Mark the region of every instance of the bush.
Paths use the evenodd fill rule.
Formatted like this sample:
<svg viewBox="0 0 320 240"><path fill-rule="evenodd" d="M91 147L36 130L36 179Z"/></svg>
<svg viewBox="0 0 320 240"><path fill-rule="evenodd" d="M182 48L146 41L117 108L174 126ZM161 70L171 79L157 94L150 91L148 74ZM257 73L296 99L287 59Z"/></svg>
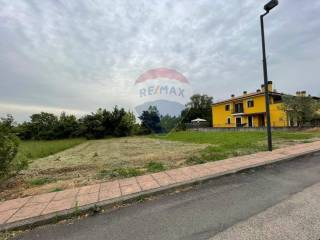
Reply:
<svg viewBox="0 0 320 240"><path fill-rule="evenodd" d="M9 174L11 169L16 169L20 170L25 165L17 162L14 162L14 159L18 151L19 140L18 139L14 134L10 133L8 129L5 128L0 126L0 178L1 178Z"/></svg>
<svg viewBox="0 0 320 240"><path fill-rule="evenodd" d="M155 162L151 161L153 162L149 162L146 167L147 167L149 173L150 172L158 172L163 171L165 170L165 166L160 162Z"/></svg>

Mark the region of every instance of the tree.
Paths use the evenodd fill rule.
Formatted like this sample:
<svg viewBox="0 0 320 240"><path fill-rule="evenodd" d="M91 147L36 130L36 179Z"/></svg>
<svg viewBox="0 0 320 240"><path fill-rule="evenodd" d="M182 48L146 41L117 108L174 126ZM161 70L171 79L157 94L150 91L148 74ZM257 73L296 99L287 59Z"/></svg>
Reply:
<svg viewBox="0 0 320 240"><path fill-rule="evenodd" d="M306 124L306 123L310 123L313 119L317 117L317 111L319 110L320 106L319 101L313 99L312 97L308 96L296 96L287 95L283 96L283 110L287 112L289 120L295 123L300 127Z"/></svg>
<svg viewBox="0 0 320 240"><path fill-rule="evenodd" d="M142 112L141 116L139 116L139 118L141 121L141 133L144 134L157 133L161 133L162 131L162 129L160 123L160 118L159 113L156 107L154 106L150 106L148 110Z"/></svg>
<svg viewBox="0 0 320 240"><path fill-rule="evenodd" d="M40 112L42 113L31 115L30 129L32 134L32 138L38 140L51 140L56 138L55 134L55 130L58 124L58 118L53 114L45 112Z"/></svg>
<svg viewBox="0 0 320 240"><path fill-rule="evenodd" d="M81 120L80 118L81 126L81 131L84 136L88 139L100 139L104 137L105 135L105 128L103 125L103 111L102 109L98 109L96 113L92 113L89 115L84 116Z"/></svg>
<svg viewBox="0 0 320 240"><path fill-rule="evenodd" d="M79 123L75 115L68 115L64 112L62 112L57 123L56 129L55 130L55 134L56 138L60 139L74 137L78 135Z"/></svg>
<svg viewBox="0 0 320 240"><path fill-rule="evenodd" d="M169 132L175 129L179 126L181 119L182 118L174 116L166 115L165 116L161 116L160 121L161 128L162 128L164 132Z"/></svg>
<svg viewBox="0 0 320 240"><path fill-rule="evenodd" d="M17 137L11 132L11 124L8 124L7 119L2 118L0 121L0 178L4 177L4 176L9 174L9 170L13 165L13 161L16 155L18 150L18 146L19 142ZM12 116L9 118L13 120Z"/></svg>
<svg viewBox="0 0 320 240"><path fill-rule="evenodd" d="M190 98L190 102L186 104L186 109L184 109L181 113L181 118L182 116L184 123L188 122L188 123L192 120L197 118L201 118L206 120L211 123L212 121L212 102L213 98L206 95L195 94Z"/></svg>
<svg viewBox="0 0 320 240"><path fill-rule="evenodd" d="M126 112L121 118L114 131L114 135L120 137L124 136L128 136L132 135L135 127L136 120L134 114L131 112Z"/></svg>

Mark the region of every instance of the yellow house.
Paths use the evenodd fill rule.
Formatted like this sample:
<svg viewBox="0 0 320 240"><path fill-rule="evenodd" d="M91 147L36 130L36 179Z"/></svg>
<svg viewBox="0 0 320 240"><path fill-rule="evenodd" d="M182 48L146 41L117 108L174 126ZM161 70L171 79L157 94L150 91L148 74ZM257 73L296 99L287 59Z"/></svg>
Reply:
<svg viewBox="0 0 320 240"><path fill-rule="evenodd" d="M212 111L213 117L212 119L213 127L229 128L238 127L262 127L266 126L266 112L264 90L264 84L256 92L252 93L243 92L243 95L236 97L231 94L231 98L226 100L217 102L212 105ZM270 96L270 105L271 127L285 127L289 126L289 124L286 112L282 108L282 99L283 93L279 93L273 90L271 81L268 82L268 88Z"/></svg>

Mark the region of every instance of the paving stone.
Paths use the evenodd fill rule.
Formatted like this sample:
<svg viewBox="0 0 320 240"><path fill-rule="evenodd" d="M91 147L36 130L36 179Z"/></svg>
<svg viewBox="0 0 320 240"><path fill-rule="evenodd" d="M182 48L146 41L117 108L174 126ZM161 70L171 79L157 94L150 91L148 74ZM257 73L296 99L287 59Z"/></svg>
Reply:
<svg viewBox="0 0 320 240"><path fill-rule="evenodd" d="M121 196L121 192L119 182L118 180L115 181L102 183L100 189L99 197L99 201L101 201L108 200L113 198L120 197Z"/></svg>
<svg viewBox="0 0 320 240"><path fill-rule="evenodd" d="M35 205L38 204L45 203L49 203L54 197L57 193L55 192L50 193L42 194L34 196L30 199L31 200L27 202L25 206Z"/></svg>
<svg viewBox="0 0 320 240"><path fill-rule="evenodd" d="M178 169L183 172L186 175L190 177L190 179L192 179L199 178L200 176L200 175L194 168L190 167L185 167Z"/></svg>
<svg viewBox="0 0 320 240"><path fill-rule="evenodd" d="M122 179L119 180L119 183L120 187L123 186L135 184L137 183L136 180L135 176L134 178L133 176L132 178Z"/></svg>
<svg viewBox="0 0 320 240"><path fill-rule="evenodd" d="M199 177L203 177L208 176L211 174L210 170L204 166L202 165L204 164L200 164L200 165L191 166L192 170L193 168L195 172L196 171Z"/></svg>
<svg viewBox="0 0 320 240"><path fill-rule="evenodd" d="M51 201L46 208L42 213L41 215L47 214L64 210L73 208L74 206L75 208L75 198L66 198L68 199L64 199L56 201Z"/></svg>
<svg viewBox="0 0 320 240"><path fill-rule="evenodd" d="M76 201L76 205L78 206L82 206L90 204L97 202L98 202L99 192L93 192L95 193L82 194L77 196Z"/></svg>
<svg viewBox="0 0 320 240"><path fill-rule="evenodd" d="M141 191L141 189L139 185L136 180L136 178L128 178L130 179L125 179L119 180L119 183L122 196L131 194L136 193L140 191Z"/></svg>
<svg viewBox="0 0 320 240"><path fill-rule="evenodd" d="M16 209L21 207L25 204L31 199L31 197L27 197L25 198L21 198L10 200L0 203L0 212L1 212L12 209Z"/></svg>
<svg viewBox="0 0 320 240"><path fill-rule="evenodd" d="M4 224L18 209L12 209L8 210L0 212L0 224Z"/></svg>
<svg viewBox="0 0 320 240"><path fill-rule="evenodd" d="M20 209L7 221L8 223L30 218L35 217L40 215L42 211L46 208L47 204L48 203L42 203L40 204L28 206L23 207Z"/></svg>
<svg viewBox="0 0 320 240"><path fill-rule="evenodd" d="M118 189L110 190L106 190L102 191L102 189L99 194L99 201L102 201L111 199L116 198L121 196L121 192L119 187Z"/></svg>
<svg viewBox="0 0 320 240"><path fill-rule="evenodd" d="M169 175L164 172L158 172L160 173L156 173L152 174L152 175L159 184L161 186L165 186L175 183L175 179L174 181Z"/></svg>
<svg viewBox="0 0 320 240"><path fill-rule="evenodd" d="M97 184L93 185L86 186L79 188L79 190L78 195L87 194L89 194L99 192L100 189L100 185L102 184Z"/></svg>
<svg viewBox="0 0 320 240"><path fill-rule="evenodd" d="M133 184L131 185L127 185L120 187L121 189L122 196L131 194L136 193L141 191L141 189L139 185L137 184Z"/></svg>
<svg viewBox="0 0 320 240"><path fill-rule="evenodd" d="M182 171L178 169L175 169L171 170L165 171L171 178L175 180L175 182L183 182L191 179L191 176L189 176L182 172Z"/></svg>
<svg viewBox="0 0 320 240"><path fill-rule="evenodd" d="M79 190L78 188L73 188L75 189L70 189L58 192L57 193L55 196L53 200L55 201L60 200L71 198L75 198L75 197L77 194Z"/></svg>
<svg viewBox="0 0 320 240"><path fill-rule="evenodd" d="M148 190L160 187L160 186L151 175L143 175L145 176L141 176L137 177L137 181L139 184L142 190Z"/></svg>

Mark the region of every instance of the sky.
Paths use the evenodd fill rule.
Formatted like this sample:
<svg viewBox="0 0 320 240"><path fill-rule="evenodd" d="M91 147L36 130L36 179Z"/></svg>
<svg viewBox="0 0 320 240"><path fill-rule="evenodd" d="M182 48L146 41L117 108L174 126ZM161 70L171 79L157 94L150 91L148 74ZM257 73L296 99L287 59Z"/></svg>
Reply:
<svg viewBox="0 0 320 240"><path fill-rule="evenodd" d="M10 113L19 121L27 120L32 113L47 111L57 114L63 111L80 116L94 111L100 107L110 109L117 105L133 111L136 104L132 95L132 87L139 76L150 69L159 68L175 69L187 78L194 93L208 94L216 101L227 98L232 94L241 94L244 90L255 91L263 81L259 15L263 12L264 0L176 0L138 0L134 1L88 0L0 0L0 117ZM278 91L292 94L299 90L306 90L309 94L320 96L319 70L320 62L320 17L320 1L279 0L280 4L265 19L265 24L269 77Z"/></svg>

